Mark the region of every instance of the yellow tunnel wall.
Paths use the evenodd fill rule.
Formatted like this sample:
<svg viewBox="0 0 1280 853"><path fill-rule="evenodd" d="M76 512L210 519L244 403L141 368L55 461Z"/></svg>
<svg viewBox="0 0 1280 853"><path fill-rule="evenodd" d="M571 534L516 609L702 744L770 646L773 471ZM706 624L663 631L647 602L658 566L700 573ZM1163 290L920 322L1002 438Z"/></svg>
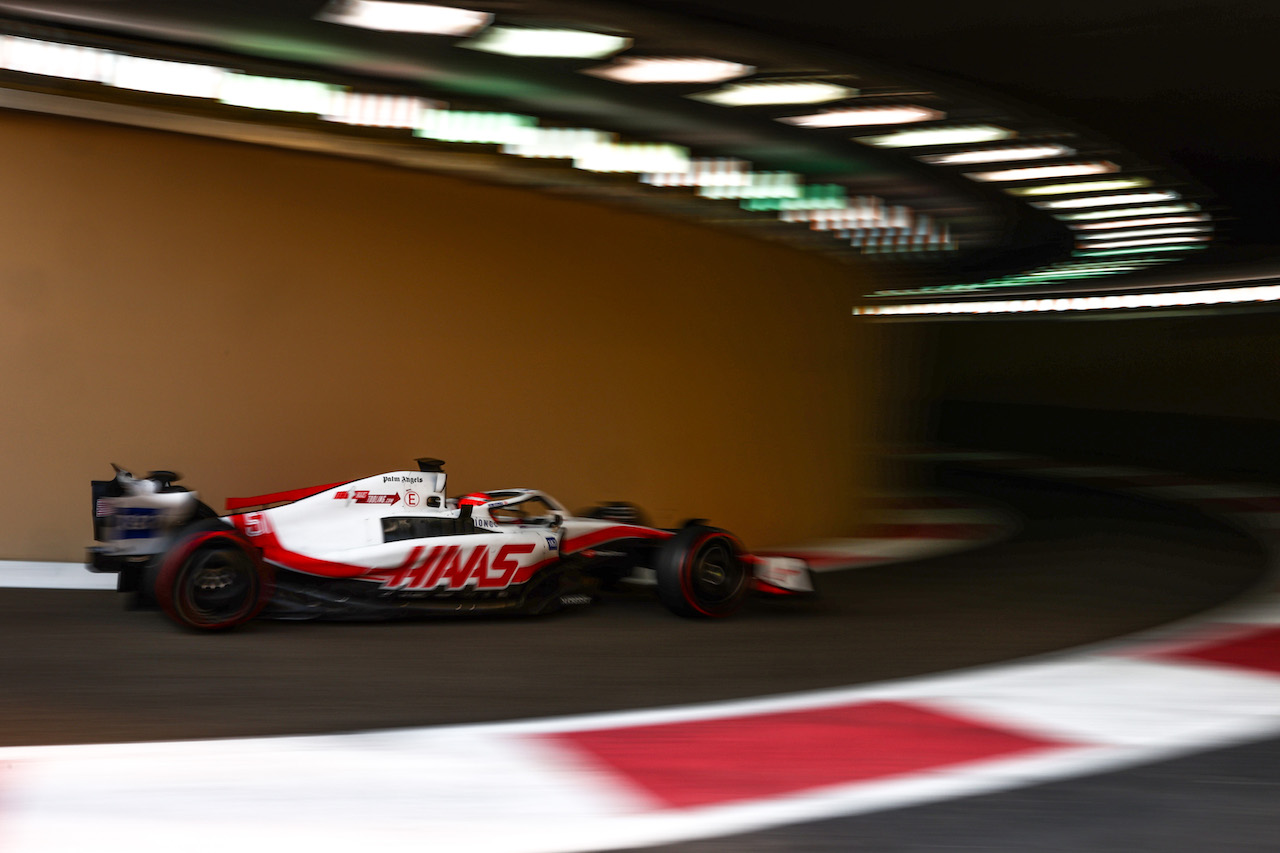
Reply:
<svg viewBox="0 0 1280 853"><path fill-rule="evenodd" d="M76 560L91 541L89 480L109 478L112 461L132 470L175 469L218 510L226 499L412 468L417 455L445 458L451 495L484 488L541 487L575 511L602 499L636 501L661 525L697 515L736 532L754 548L853 531L874 472L871 457L875 347L850 316L859 274L825 259L707 227L560 197L348 160L49 117L4 112L0 125L5 200L0 205L0 343L6 485L0 492L0 558Z"/></svg>

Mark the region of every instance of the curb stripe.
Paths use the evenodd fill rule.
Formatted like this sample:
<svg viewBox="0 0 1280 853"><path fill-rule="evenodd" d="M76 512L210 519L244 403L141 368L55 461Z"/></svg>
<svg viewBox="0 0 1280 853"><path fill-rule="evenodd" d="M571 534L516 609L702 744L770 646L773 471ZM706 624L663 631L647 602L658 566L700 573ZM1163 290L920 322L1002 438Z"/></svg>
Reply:
<svg viewBox="0 0 1280 853"><path fill-rule="evenodd" d="M685 808L778 796L831 785L872 780L967 762L1067 746L907 703L881 701L735 718L574 732L547 736L566 746L583 751L615 773L654 796L667 808Z"/></svg>

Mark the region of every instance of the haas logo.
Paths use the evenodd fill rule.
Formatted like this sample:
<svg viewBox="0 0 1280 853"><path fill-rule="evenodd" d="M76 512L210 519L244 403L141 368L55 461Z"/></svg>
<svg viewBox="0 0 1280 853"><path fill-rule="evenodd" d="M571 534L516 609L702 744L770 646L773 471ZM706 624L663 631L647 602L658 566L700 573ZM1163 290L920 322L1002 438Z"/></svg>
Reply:
<svg viewBox="0 0 1280 853"><path fill-rule="evenodd" d="M383 588L398 590L429 590L439 587L456 590L470 586L480 589L500 589L527 581L533 566L520 566L519 557L535 552L536 546L530 543L502 545L490 559L490 547L482 545L467 549L457 545L417 546L412 549L404 562L398 567L371 572L365 577L380 581Z"/></svg>

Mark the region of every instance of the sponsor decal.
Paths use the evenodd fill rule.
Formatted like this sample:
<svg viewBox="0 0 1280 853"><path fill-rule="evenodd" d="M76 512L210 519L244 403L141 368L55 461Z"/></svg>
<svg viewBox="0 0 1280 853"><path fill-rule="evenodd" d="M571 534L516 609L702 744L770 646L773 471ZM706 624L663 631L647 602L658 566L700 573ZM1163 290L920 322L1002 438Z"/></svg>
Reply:
<svg viewBox="0 0 1280 853"><path fill-rule="evenodd" d="M756 577L767 584L784 589L802 592L809 592L813 589L805 563L799 559L789 558L771 557L764 558L757 564Z"/></svg>
<svg viewBox="0 0 1280 853"><path fill-rule="evenodd" d="M251 513L244 517L243 529L246 535L250 537L256 537L264 535L270 532L270 528L266 516L262 513Z"/></svg>
<svg viewBox="0 0 1280 853"><path fill-rule="evenodd" d="M390 482L399 483L403 483L407 485L411 485L423 482L424 478L420 476L404 475L406 476L394 475L382 475L382 481L384 484Z"/></svg>
<svg viewBox="0 0 1280 853"><path fill-rule="evenodd" d="M353 492L353 501L357 504L374 504L395 505L400 501L400 497L399 493L387 494L372 494L366 490L358 490Z"/></svg>
<svg viewBox="0 0 1280 853"><path fill-rule="evenodd" d="M369 572L366 577L381 582L382 588L393 590L428 590L437 589L458 590L470 587L481 589L502 589L528 579L528 566L521 566L521 558L533 553L538 547L532 543L511 543L495 548L485 545L468 547L456 545L414 546L401 566Z"/></svg>
<svg viewBox="0 0 1280 853"><path fill-rule="evenodd" d="M472 521L476 527L481 528L495 530L499 529L499 525L493 520L473 517Z"/></svg>
<svg viewBox="0 0 1280 853"><path fill-rule="evenodd" d="M548 549L553 551L558 550L558 542L555 536L547 536L546 539L548 545Z"/></svg>
<svg viewBox="0 0 1280 853"><path fill-rule="evenodd" d="M357 490L353 491L341 490L334 493L334 500L348 500L357 504L394 505L400 502L401 498L400 493L386 494L374 494L367 490ZM413 492L408 493L414 496L415 503L407 504L415 507L419 496Z"/></svg>
<svg viewBox="0 0 1280 853"><path fill-rule="evenodd" d="M119 533L119 538L126 539L137 539L150 538L160 522L159 510L152 508L128 507L120 508L116 516L115 526Z"/></svg>

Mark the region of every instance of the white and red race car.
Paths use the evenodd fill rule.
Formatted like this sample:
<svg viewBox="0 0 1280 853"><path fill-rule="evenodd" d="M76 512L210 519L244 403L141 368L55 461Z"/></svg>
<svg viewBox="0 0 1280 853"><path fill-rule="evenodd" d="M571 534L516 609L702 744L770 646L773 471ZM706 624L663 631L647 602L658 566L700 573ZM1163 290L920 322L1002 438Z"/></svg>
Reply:
<svg viewBox="0 0 1280 853"><path fill-rule="evenodd" d="M113 480L93 481L95 546L89 552L90 571L119 573L118 590L131 593L134 604L160 607L177 623L197 629L227 629L261 615L285 619L385 619L421 614L544 613L593 601L601 591L628 582L656 586L658 597L676 615L720 618L735 612L752 589L781 597L813 593L813 576L802 559L748 555L733 535L693 519L677 529L654 528L629 504L601 505L583 517L571 517L554 498L533 489L508 489L447 498L442 461L420 458L417 471L394 471L348 482L227 501L228 515L220 517L165 470L138 479L118 467Z"/></svg>

